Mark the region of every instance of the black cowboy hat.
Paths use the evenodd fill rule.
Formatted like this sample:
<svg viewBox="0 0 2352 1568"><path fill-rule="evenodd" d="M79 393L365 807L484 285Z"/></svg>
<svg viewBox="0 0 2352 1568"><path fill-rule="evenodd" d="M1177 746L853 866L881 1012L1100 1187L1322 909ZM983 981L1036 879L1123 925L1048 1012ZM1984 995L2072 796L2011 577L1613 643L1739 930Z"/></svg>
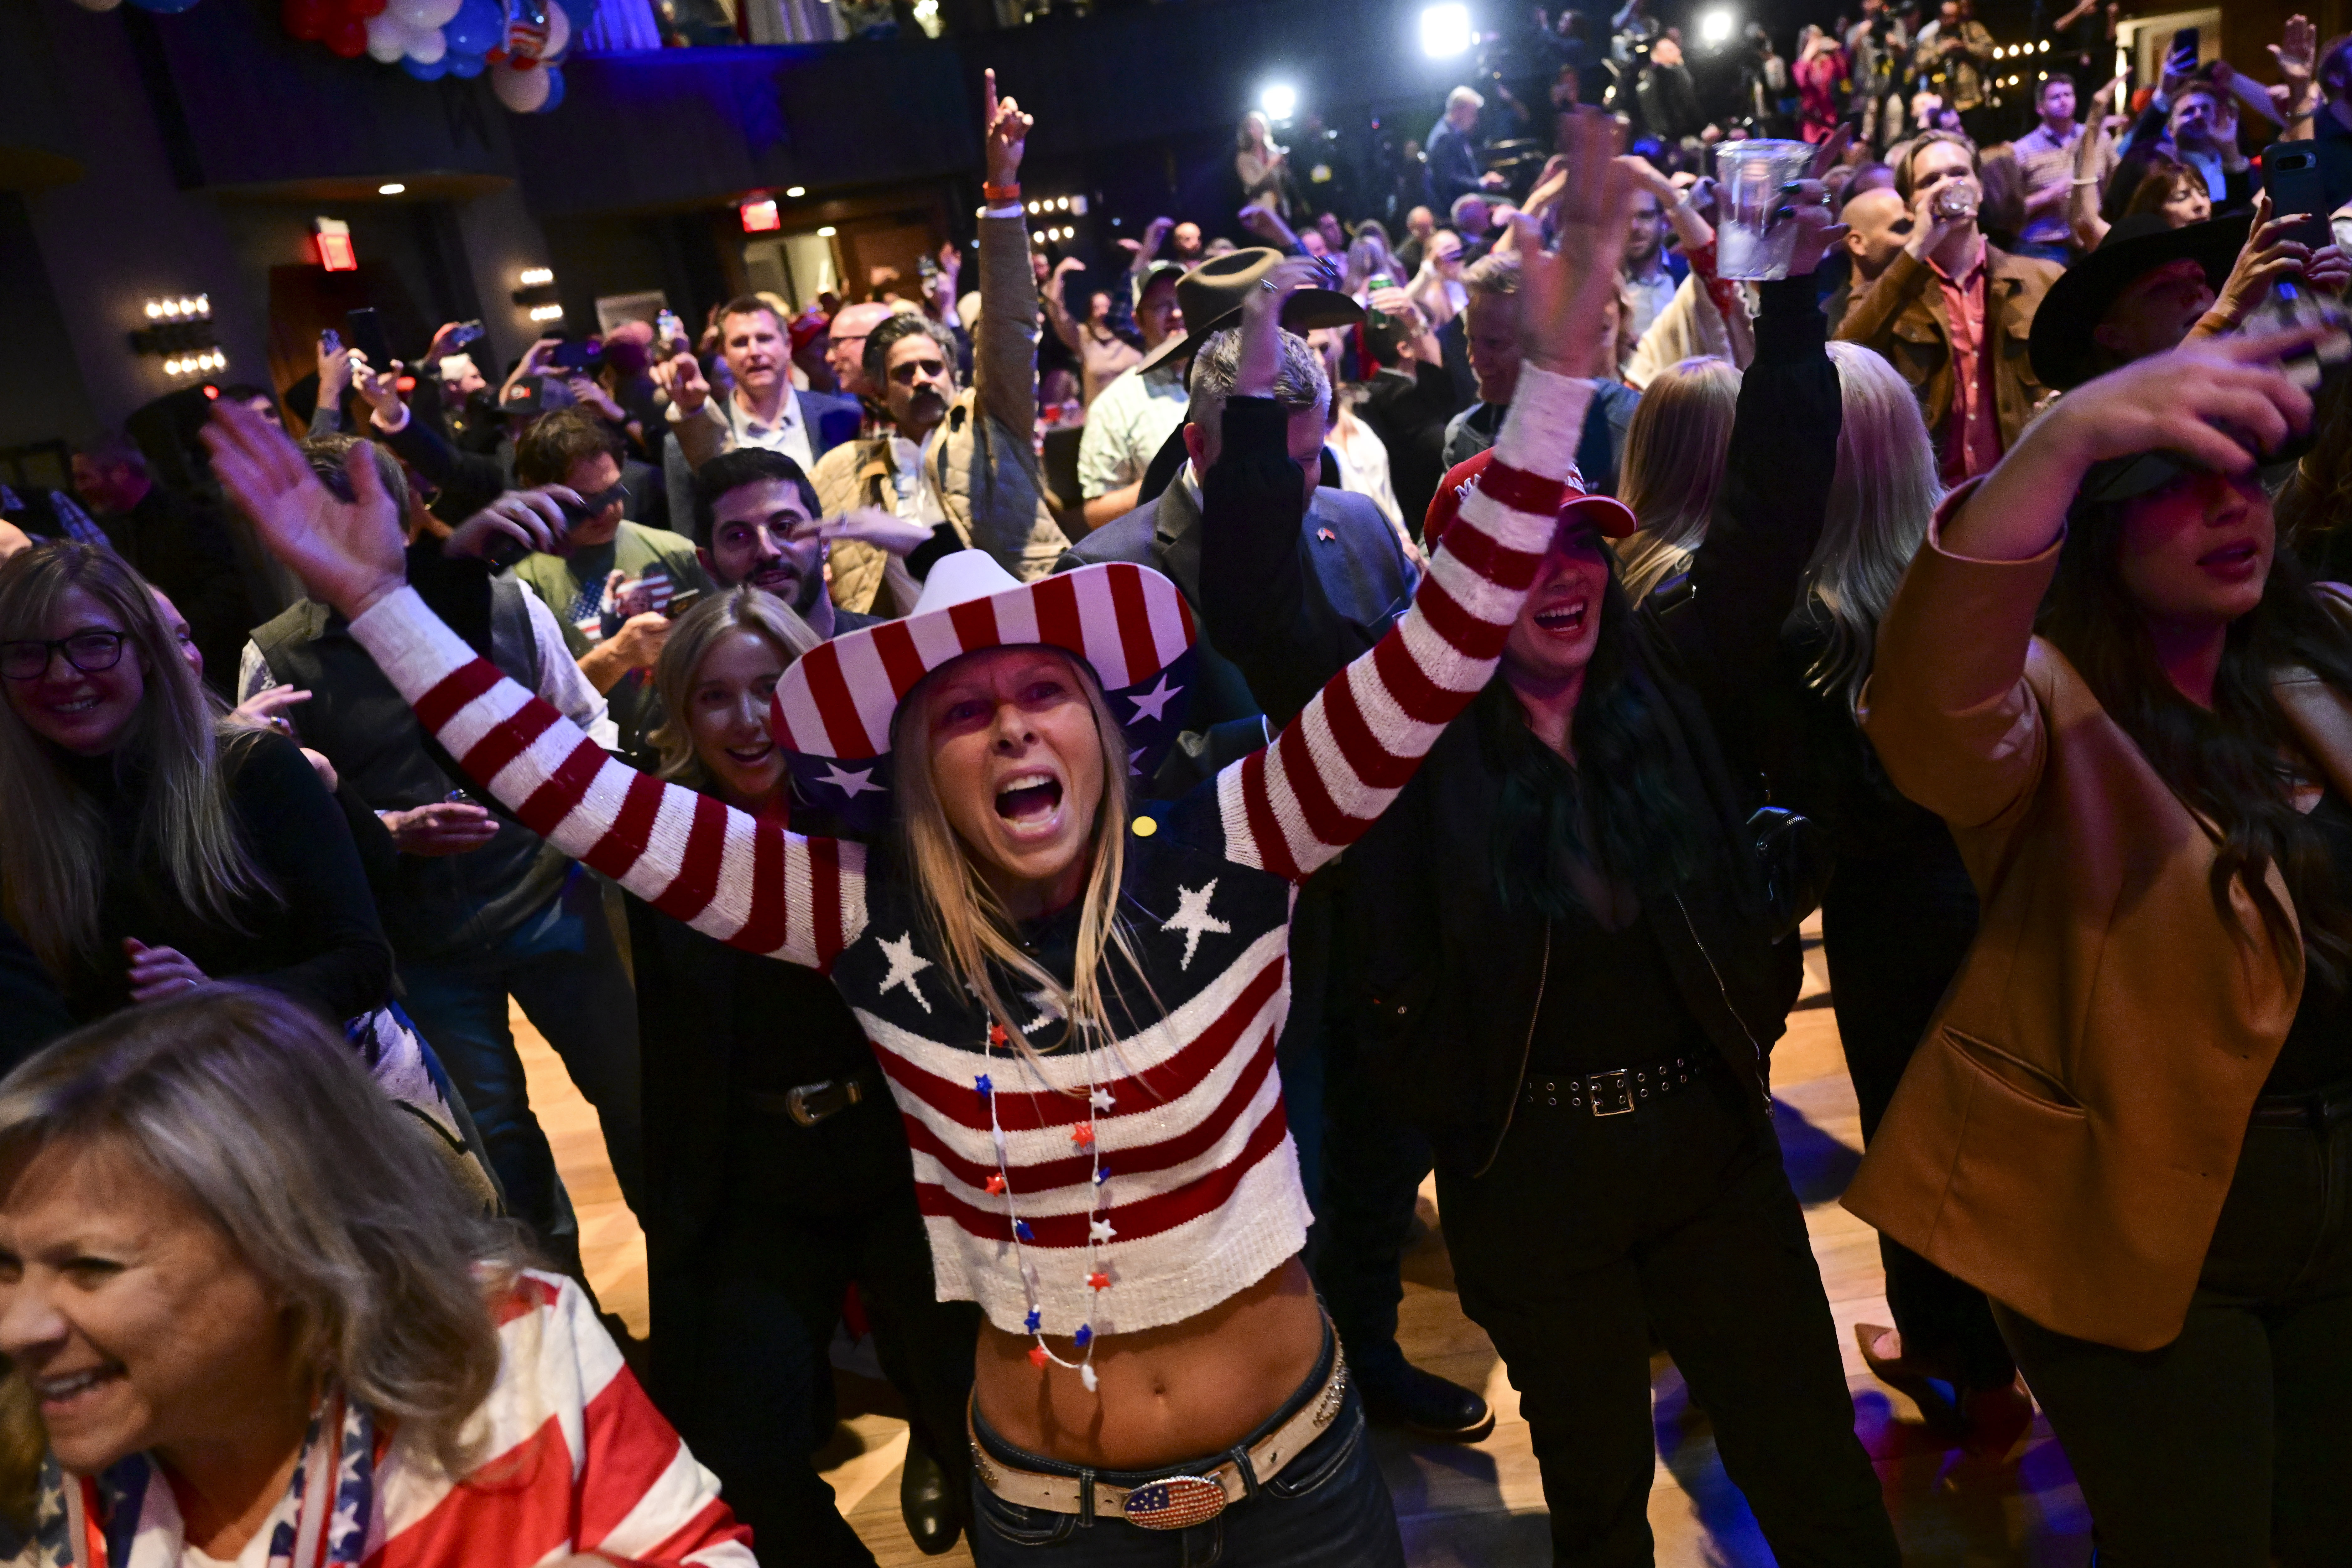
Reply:
<svg viewBox="0 0 2352 1568"><path fill-rule="evenodd" d="M1286 257L1271 247L1247 247L1207 259L1180 279L1175 288L1187 329L1181 337L1169 339L1139 363L1138 372L1146 372L1171 358L1190 355L1213 332L1238 325L1245 299ZM1347 295L1332 289L1308 288L1297 290L1283 305L1282 325L1300 334L1318 328L1355 326L1364 319L1364 310Z"/></svg>
<svg viewBox="0 0 2352 1568"><path fill-rule="evenodd" d="M2114 300L2135 281L2157 268L2183 258L2199 260L2210 285L2218 295L2247 239L2252 216L2240 214L2179 227L2169 227L2160 215L2145 214L2125 218L2111 228L2100 246L2068 268L2047 292L2035 313L2028 346L2034 374L2048 386L2065 390L2095 377L2103 367L2094 332Z"/></svg>

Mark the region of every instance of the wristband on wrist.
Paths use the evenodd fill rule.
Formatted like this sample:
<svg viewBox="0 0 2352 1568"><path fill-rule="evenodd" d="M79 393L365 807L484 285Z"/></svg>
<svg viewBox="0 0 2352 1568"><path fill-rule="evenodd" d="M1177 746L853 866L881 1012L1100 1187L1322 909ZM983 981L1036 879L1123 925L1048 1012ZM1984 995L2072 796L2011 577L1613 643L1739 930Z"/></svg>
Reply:
<svg viewBox="0 0 2352 1568"><path fill-rule="evenodd" d="M1021 187L1017 182L1008 184L999 184L984 181L982 187L983 199L991 205L1000 205L1017 203L1021 200Z"/></svg>

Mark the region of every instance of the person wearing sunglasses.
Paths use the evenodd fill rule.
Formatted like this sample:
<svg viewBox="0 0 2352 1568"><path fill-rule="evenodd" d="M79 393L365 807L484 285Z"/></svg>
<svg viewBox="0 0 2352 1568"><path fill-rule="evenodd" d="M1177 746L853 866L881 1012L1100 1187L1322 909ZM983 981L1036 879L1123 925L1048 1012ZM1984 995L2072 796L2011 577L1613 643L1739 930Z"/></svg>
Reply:
<svg viewBox="0 0 2352 1568"><path fill-rule="evenodd" d="M572 652L593 686L610 700L625 736L634 732L630 698L649 689L645 676L618 689L631 672L651 672L669 625L667 610L673 596L713 591L689 539L628 520L633 497L623 482L619 440L605 423L580 410L558 410L530 426L515 446L516 484L521 489L566 486L579 500L564 508L566 526L548 551L535 551L513 565L514 574L554 610Z"/></svg>
<svg viewBox="0 0 2352 1568"><path fill-rule="evenodd" d="M939 558L967 548L982 549L1022 583L1049 575L1069 542L1053 516L1033 441L1037 417L1038 286L1026 225L983 225L977 254L981 313L973 327L969 383L958 375L960 346L950 330L920 314L899 313L872 328L866 341L861 363L869 396L883 403L888 422L873 438L844 443L822 455L809 473L827 518L873 507L933 529L934 540L898 563L880 546L845 539L831 552L831 592L835 605L858 612L893 616L911 606L918 585ZM1022 216L1019 178L1026 132L989 142L983 195L989 216Z"/></svg>

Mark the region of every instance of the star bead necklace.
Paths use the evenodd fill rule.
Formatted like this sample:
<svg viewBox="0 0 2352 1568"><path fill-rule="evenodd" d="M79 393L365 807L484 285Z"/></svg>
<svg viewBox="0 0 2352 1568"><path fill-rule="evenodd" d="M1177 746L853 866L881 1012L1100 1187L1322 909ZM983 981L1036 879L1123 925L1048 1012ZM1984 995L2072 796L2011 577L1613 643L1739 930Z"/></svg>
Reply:
<svg viewBox="0 0 2352 1568"><path fill-rule="evenodd" d="M1027 1306L1024 1329L1035 1341L1028 1354L1033 1364L1042 1369L1050 1363L1078 1372L1085 1389L1091 1393L1097 1388L1097 1376L1092 1363L1097 1338L1089 1317L1071 1336L1083 1359L1075 1363L1059 1357L1047 1343L1043 1331L1036 1268L1026 1258L1025 1245L1034 1239L1033 1228L1021 1217L1011 1181L1009 1160L991 1074L984 1072L975 1078L975 1089L988 1107L997 1171L986 1183L986 1192L1003 1200ZM1083 1057L1087 1077L1088 1106L1086 1121L1072 1127L1071 1142L1089 1155L1089 1206L1084 1282L1098 1297L1111 1283L1096 1249L1116 1235L1111 1222L1103 1215L1110 1171L1103 1159L1095 1119L1113 1107L1114 1096L1094 1075L1095 1047L1089 1037ZM995 1048L1011 1047L1003 1026L991 1021L983 1043L983 1064L992 1067Z"/></svg>

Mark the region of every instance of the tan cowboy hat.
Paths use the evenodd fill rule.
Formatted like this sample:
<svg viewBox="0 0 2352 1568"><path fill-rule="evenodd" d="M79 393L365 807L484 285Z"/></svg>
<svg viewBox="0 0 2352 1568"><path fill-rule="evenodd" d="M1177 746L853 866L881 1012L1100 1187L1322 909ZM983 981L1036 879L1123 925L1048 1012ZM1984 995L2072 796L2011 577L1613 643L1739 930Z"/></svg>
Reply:
<svg viewBox="0 0 2352 1568"><path fill-rule="evenodd" d="M1263 247L1240 249L1207 259L1180 279L1175 288L1187 328L1183 335L1162 343L1140 363L1138 373L1147 372L1172 357L1190 357L1212 333L1238 325L1245 299L1286 258L1282 252ZM1302 334L1319 328L1353 326L1364 321L1364 309L1345 294L1330 289L1310 288L1297 290L1284 303L1282 323L1286 330Z"/></svg>

